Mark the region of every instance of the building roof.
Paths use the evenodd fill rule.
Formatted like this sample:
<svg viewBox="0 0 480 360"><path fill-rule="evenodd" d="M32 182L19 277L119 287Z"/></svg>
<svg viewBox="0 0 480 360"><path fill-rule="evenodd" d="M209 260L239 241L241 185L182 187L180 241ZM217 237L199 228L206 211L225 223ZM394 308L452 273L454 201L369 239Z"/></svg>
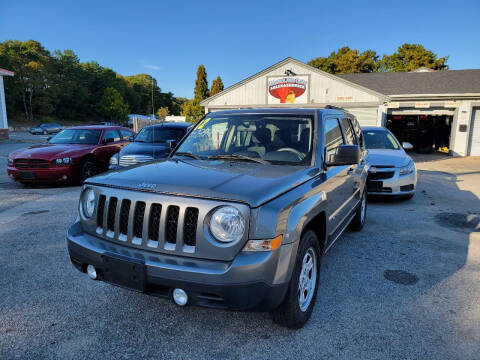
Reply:
<svg viewBox="0 0 480 360"><path fill-rule="evenodd" d="M0 69L0 76L13 76L14 74L14 72L1 68Z"/></svg>
<svg viewBox="0 0 480 360"><path fill-rule="evenodd" d="M431 72L400 72L378 73L338 74L341 78L384 94L389 95L422 94L463 94L480 93L480 69L472 69L470 70L447 70Z"/></svg>

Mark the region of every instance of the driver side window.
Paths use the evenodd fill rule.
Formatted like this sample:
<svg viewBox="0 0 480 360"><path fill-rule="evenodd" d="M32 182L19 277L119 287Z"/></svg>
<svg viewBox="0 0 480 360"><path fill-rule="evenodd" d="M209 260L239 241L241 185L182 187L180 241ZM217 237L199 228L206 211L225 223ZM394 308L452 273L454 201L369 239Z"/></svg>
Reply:
<svg viewBox="0 0 480 360"><path fill-rule="evenodd" d="M330 158L330 155L335 154L338 146L344 144L342 133L338 119L334 118L330 118L325 121L325 139L326 159Z"/></svg>

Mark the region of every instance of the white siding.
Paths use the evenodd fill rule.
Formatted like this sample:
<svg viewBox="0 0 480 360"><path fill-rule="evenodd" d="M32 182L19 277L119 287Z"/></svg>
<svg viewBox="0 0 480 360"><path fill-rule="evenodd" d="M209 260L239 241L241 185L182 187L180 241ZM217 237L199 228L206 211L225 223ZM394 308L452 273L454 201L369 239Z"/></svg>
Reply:
<svg viewBox="0 0 480 360"><path fill-rule="evenodd" d="M258 106L267 104L267 76L283 76L288 69L299 75L309 75L309 104L313 104L317 103L322 104L328 103L329 104L342 103L342 101L338 101L337 97L347 98L350 103L379 103L379 97L355 86L347 84L337 78L332 78L325 74L319 73L305 66L292 62L288 62L283 65L259 77L246 82L238 87L234 88L220 96L209 101L207 108L216 108L216 106L230 106L234 107L243 106Z"/></svg>
<svg viewBox="0 0 480 360"><path fill-rule="evenodd" d="M378 107L374 107L370 108L346 108L344 109L351 113L356 117L360 124L360 126L375 126L377 125L378 115Z"/></svg>
<svg viewBox="0 0 480 360"><path fill-rule="evenodd" d="M474 108L474 109L472 113L472 120L470 128L470 133L471 131L470 138L469 151L468 155L473 156L480 156L480 108Z"/></svg>

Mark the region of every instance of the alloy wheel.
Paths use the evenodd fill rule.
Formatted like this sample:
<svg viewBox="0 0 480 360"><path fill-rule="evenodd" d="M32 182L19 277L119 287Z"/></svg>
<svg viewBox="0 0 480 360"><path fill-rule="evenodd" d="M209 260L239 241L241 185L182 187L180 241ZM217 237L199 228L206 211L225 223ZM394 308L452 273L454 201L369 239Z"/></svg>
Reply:
<svg viewBox="0 0 480 360"><path fill-rule="evenodd" d="M299 277L298 290L298 298L300 310L304 313L308 308L314 295L317 278L317 258L314 250L311 246L305 254L302 262L302 266Z"/></svg>

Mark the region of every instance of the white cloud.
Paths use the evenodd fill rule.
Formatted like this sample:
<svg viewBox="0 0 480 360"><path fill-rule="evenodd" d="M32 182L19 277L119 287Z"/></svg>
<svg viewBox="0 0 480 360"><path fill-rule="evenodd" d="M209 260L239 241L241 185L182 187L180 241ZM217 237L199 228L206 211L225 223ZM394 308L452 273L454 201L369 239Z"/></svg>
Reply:
<svg viewBox="0 0 480 360"><path fill-rule="evenodd" d="M156 65L148 64L144 64L146 65L142 65L146 68L152 70L160 70L161 68L160 66Z"/></svg>

